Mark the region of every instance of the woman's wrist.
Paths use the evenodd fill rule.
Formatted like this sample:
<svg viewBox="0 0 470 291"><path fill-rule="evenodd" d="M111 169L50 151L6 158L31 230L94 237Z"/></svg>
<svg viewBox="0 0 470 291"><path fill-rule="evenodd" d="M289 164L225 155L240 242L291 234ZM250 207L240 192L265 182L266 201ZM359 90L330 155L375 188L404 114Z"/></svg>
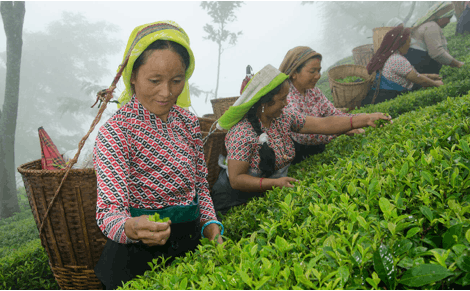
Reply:
<svg viewBox="0 0 470 291"><path fill-rule="evenodd" d="M203 236L211 240L215 239L217 235L222 235L221 228L223 229L223 226L219 221L215 220L208 220L210 221L205 221L203 225L202 226L201 232Z"/></svg>
<svg viewBox="0 0 470 291"><path fill-rule="evenodd" d="M141 216L137 217L132 217L127 220L124 225L124 231L127 237L132 240L138 240L137 231L137 225L141 217Z"/></svg>

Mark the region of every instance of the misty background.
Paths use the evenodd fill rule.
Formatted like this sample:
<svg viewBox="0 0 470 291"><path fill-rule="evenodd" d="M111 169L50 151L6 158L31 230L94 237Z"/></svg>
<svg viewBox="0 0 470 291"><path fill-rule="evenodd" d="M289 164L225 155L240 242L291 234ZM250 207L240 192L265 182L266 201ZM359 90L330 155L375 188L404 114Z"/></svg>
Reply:
<svg viewBox="0 0 470 291"><path fill-rule="evenodd" d="M191 93L192 111L201 116L212 112L211 95L216 90L218 57L218 45L208 39L204 26L209 23L217 27L200 2L167 1L135 2L27 1L23 30L23 49L22 53L19 106L15 142L15 168L24 163L42 158L37 129L42 125L62 154L68 151L75 153L78 143L88 130L98 110L97 106L90 108L96 98L96 92L109 86L121 61L129 35L136 26L161 20L172 20L178 23L189 36L196 61L195 71L189 82L193 89ZM358 46L372 43L372 27L393 26L403 22L409 27L435 2L423 1L414 2L406 1L352 2L291 1L281 2L261 1L246 1L233 10L236 19L227 23L226 29L237 34L235 45L226 42L221 56L218 98L238 96L247 65L251 65L255 73L268 64L278 67L289 49L298 46L308 46L323 55L322 73L326 75L326 69L342 59L352 55L352 49ZM4 100L6 64L6 40L2 21L0 37L0 106ZM118 108L115 104L110 103L100 123L104 123ZM89 138L86 147L91 151L98 126ZM124 88L121 80L115 92L116 100Z"/></svg>

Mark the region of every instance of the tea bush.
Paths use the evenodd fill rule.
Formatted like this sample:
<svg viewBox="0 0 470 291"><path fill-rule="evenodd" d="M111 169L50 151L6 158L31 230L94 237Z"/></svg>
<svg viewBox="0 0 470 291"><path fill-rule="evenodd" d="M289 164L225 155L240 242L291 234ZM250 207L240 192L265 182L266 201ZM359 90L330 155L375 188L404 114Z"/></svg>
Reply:
<svg viewBox="0 0 470 291"><path fill-rule="evenodd" d="M386 289L446 289L463 288L470 284L470 207L469 203L470 175L470 95L449 99L437 105L403 115L392 124L380 129L368 128L366 137L340 138L323 154L317 155L291 168L291 173L301 181L291 189L275 189L267 193L266 197L252 201L245 206L238 207L226 217L227 236L224 245L217 246L207 241L194 252L174 261L170 267L162 270L159 265L141 277L125 284L123 289ZM324 161L335 159L335 163Z"/></svg>
<svg viewBox="0 0 470 291"><path fill-rule="evenodd" d="M48 263L48 257L40 243L40 239L35 239L24 244L8 256L0 258L0 288L17 290L21 289L34 290L43 290L60 289L54 278Z"/></svg>
<svg viewBox="0 0 470 291"><path fill-rule="evenodd" d="M50 269L47 255L40 243L38 231L23 187L18 190L18 197L21 211L10 218L0 220L0 251L0 287L3 289L59 289Z"/></svg>

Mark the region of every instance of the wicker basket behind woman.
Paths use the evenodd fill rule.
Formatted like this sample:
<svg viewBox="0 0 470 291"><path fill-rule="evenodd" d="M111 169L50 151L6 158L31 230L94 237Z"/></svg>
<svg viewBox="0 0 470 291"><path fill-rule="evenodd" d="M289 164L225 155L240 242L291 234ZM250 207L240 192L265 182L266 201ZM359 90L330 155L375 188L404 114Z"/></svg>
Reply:
<svg viewBox="0 0 470 291"><path fill-rule="evenodd" d="M328 70L328 77L330 88L332 92L333 101L335 107L345 107L351 110L356 107L360 107L361 102L366 96L371 84L372 78L368 73L366 68L364 66L356 65L341 65ZM349 76L355 76L363 78L364 82L344 83L337 82L336 79L341 79Z"/></svg>
<svg viewBox="0 0 470 291"><path fill-rule="evenodd" d="M94 169L71 169L45 221L44 227L40 236L41 243L48 255L51 269L61 289L102 289L102 284L95 275L94 268L99 259L107 239L96 224L97 179ZM39 229L48 207L66 171L56 170L41 170L41 159L21 165L18 169L22 176L30 205L36 224ZM209 173L208 179L211 188L217 179L220 170L217 162L219 154L226 154L224 140L226 132L215 131L208 139L204 147L205 158ZM199 118L203 137L207 136L210 127L215 120L206 118Z"/></svg>
<svg viewBox="0 0 470 291"><path fill-rule="evenodd" d="M106 238L98 227L96 221L97 182L94 169L72 169L61 189L57 198L46 219L43 231L40 236L42 245L47 253L52 271L61 289L102 289L101 283L94 273L94 267L99 259L105 243ZM66 171L54 170L41 170L41 159L21 165L18 170L22 175L27 195L38 229L41 224L47 209Z"/></svg>
<svg viewBox="0 0 470 291"><path fill-rule="evenodd" d="M234 96L236 97L219 98L215 99L211 99L211 102L215 116L216 119L219 119L230 106L232 106L239 97L240 96Z"/></svg>

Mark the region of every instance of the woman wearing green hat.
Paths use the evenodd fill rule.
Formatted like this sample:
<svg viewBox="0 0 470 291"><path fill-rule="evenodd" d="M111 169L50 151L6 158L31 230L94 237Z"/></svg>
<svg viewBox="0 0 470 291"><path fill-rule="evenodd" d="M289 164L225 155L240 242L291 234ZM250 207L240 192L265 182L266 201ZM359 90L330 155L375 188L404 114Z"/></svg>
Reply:
<svg viewBox="0 0 470 291"><path fill-rule="evenodd" d="M418 72L422 74L438 74L443 64L453 67L461 67L465 64L457 60L450 55L447 46L447 42L442 29L447 25L454 14L454 5L450 2L438 2L430 8L426 14L422 17L413 25L411 33L411 45L405 57Z"/></svg>
<svg viewBox="0 0 470 291"><path fill-rule="evenodd" d="M292 183L296 180L287 176L287 170L295 155L294 143L290 137L291 131L306 134L341 134L357 128L369 126L375 127L374 121L378 119L390 120L390 118L381 113L367 114L355 116L331 116L322 118L303 115L297 111L283 110L287 103L287 96L289 91L288 76L268 64L251 79L238 99L224 114L218 121L218 127L229 130L226 136L225 141L227 151L226 164L219 161L219 165L223 168L220 172L218 179L214 185L211 193L216 212L223 215L232 207L245 203L252 198L263 195L264 191L277 187L293 187Z"/></svg>
<svg viewBox="0 0 470 291"><path fill-rule="evenodd" d="M126 88L119 99L121 107L99 130L94 149L94 163L97 179L97 205L96 218L98 226L108 239L95 270L96 275L107 289L114 289L151 268L148 264L153 259L180 256L196 248L202 236L222 243L223 225L217 220L209 193L200 127L197 116L182 108L190 105L188 81L194 69L194 57L185 31L173 21L161 21L140 26L134 29L129 39L126 50L115 81L122 75ZM170 221L162 222L149 221L156 215ZM107 90L113 91L114 86Z"/></svg>

